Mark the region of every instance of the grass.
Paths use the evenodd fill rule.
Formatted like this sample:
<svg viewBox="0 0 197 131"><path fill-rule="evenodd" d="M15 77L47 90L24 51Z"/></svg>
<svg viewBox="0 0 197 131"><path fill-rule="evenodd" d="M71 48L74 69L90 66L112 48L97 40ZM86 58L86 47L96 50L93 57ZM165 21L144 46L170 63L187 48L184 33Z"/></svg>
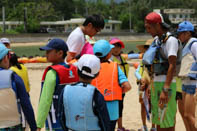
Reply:
<svg viewBox="0 0 197 131"><path fill-rule="evenodd" d="M24 56L28 56L26 57L33 56L37 56L35 55L43 56L45 55L45 51L41 51L40 52L39 47L41 47L41 45L34 45L32 46L16 46L12 47L12 51L14 51L17 55L21 57ZM146 42L144 41L124 41L125 47L123 50L124 53L127 53L131 51L132 49L134 52L138 52L138 48L137 50L136 45L142 44Z"/></svg>

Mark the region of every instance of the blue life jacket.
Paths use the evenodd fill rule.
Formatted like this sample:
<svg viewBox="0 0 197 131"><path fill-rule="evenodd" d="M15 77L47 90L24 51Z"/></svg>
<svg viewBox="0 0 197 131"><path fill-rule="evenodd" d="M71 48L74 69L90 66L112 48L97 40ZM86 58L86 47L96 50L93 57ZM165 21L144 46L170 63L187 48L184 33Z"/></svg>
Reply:
<svg viewBox="0 0 197 131"><path fill-rule="evenodd" d="M93 99L94 93L96 88L93 86L89 84L81 83L76 83L78 84L68 85L66 86L63 93L64 112L65 112L66 119L66 123L65 123L68 128L72 130L84 131L93 130L101 130L100 126L99 125L99 121L98 117L94 114L93 107L94 109L94 103Z"/></svg>
<svg viewBox="0 0 197 131"><path fill-rule="evenodd" d="M44 82L46 74L47 74L48 70L52 69L56 71L57 75L56 80L56 85L55 90L53 95L53 99L49 114L46 121L46 129L49 130L62 130L62 128L59 121L57 115L58 117L58 104L60 95L62 91L65 86L65 85L74 83L79 81L79 79L77 73L77 68L75 66L71 65L68 66L70 67L65 67L65 65L60 65L61 64L57 65L53 65L46 68L42 78L42 88L44 83Z"/></svg>
<svg viewBox="0 0 197 131"><path fill-rule="evenodd" d="M189 43L186 44L182 51L182 55L181 66L178 76L178 77L183 78L190 77L192 79L197 79L197 58L196 58L192 55L191 48L192 44L195 42L197 42L197 39L196 38L194 39Z"/></svg>
<svg viewBox="0 0 197 131"><path fill-rule="evenodd" d="M192 64L192 67L191 65L190 71L188 75L190 78L197 80L197 58L194 56L193 55L194 61ZM188 47L188 48L190 51L191 54L191 47L194 42L197 42L197 38L196 40L191 42ZM189 52L188 51L188 53L189 53Z"/></svg>
<svg viewBox="0 0 197 131"><path fill-rule="evenodd" d="M14 126L21 124L22 121L20 120L22 119L21 114L20 101L17 99L16 88L17 87L13 86L12 75L13 71L9 70L0 69L0 77L1 75L0 84L0 106L1 104L0 111L0 128L6 128Z"/></svg>
<svg viewBox="0 0 197 131"><path fill-rule="evenodd" d="M166 42L169 38L170 37L172 37L172 35L170 34L166 36L165 40L159 40L155 41L158 42L160 46L161 47L157 48L156 54L154 60L153 65L152 69L153 67L153 73L157 75L166 75L168 71L169 65L168 59L165 55L163 49L162 51L161 45L165 44ZM176 61L176 73L175 71L176 75L178 73L180 69L181 57L182 46L180 42L177 39L179 46L178 44L178 49Z"/></svg>

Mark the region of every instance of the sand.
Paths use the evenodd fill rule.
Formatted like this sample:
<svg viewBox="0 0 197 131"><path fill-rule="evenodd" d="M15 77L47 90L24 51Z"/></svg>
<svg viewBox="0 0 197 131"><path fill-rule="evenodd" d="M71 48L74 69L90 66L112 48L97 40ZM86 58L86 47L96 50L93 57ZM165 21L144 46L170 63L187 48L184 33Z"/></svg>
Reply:
<svg viewBox="0 0 197 131"><path fill-rule="evenodd" d="M129 79L130 85L131 83L132 88L126 95L124 103L123 118L123 124L126 128L131 130L132 131L137 131L142 125L140 114L140 105L138 101L138 94L136 82L136 77L135 79L134 73L135 69L132 67L130 67ZM31 101L36 115L37 111L38 103L40 94L41 84L42 72L43 74L44 69L48 64L26 64L26 65L28 68L29 77L31 86L30 97L31 95ZM176 121L176 131L185 131L185 128L181 117L178 111L177 110ZM148 128L150 128L151 124L152 123L147 122Z"/></svg>

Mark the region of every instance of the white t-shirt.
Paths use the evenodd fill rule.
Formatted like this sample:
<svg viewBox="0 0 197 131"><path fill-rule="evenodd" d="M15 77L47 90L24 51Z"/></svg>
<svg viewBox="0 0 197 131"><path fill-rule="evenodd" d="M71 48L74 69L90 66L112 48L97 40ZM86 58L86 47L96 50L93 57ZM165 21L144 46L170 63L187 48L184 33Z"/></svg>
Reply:
<svg viewBox="0 0 197 131"><path fill-rule="evenodd" d="M167 57L165 58L169 58L169 56L177 56L179 45L178 41L175 37L171 36L172 37L169 37L165 44L162 44L161 47L163 51L165 56Z"/></svg>
<svg viewBox="0 0 197 131"><path fill-rule="evenodd" d="M68 38L66 43L67 43L69 51L69 52L73 52L77 54L75 55L79 55L82 49L85 44L85 38L84 34L81 29L82 28L78 27L73 31L72 31Z"/></svg>

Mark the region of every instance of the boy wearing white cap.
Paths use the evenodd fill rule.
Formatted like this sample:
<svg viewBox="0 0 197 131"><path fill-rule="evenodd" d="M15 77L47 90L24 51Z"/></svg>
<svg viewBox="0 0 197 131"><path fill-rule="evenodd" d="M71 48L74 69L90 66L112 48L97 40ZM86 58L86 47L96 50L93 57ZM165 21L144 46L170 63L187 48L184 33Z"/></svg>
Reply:
<svg viewBox="0 0 197 131"><path fill-rule="evenodd" d="M62 92L59 105L61 106L59 111L61 124L64 130L82 130L86 131L91 130L100 131L100 130L104 131L108 131L109 119L109 117L105 101L103 96L94 86L90 84L93 79L99 74L100 68L100 61L96 56L89 54L84 54L79 60L77 63L79 79L80 80L79 82L75 84L67 85Z"/></svg>

